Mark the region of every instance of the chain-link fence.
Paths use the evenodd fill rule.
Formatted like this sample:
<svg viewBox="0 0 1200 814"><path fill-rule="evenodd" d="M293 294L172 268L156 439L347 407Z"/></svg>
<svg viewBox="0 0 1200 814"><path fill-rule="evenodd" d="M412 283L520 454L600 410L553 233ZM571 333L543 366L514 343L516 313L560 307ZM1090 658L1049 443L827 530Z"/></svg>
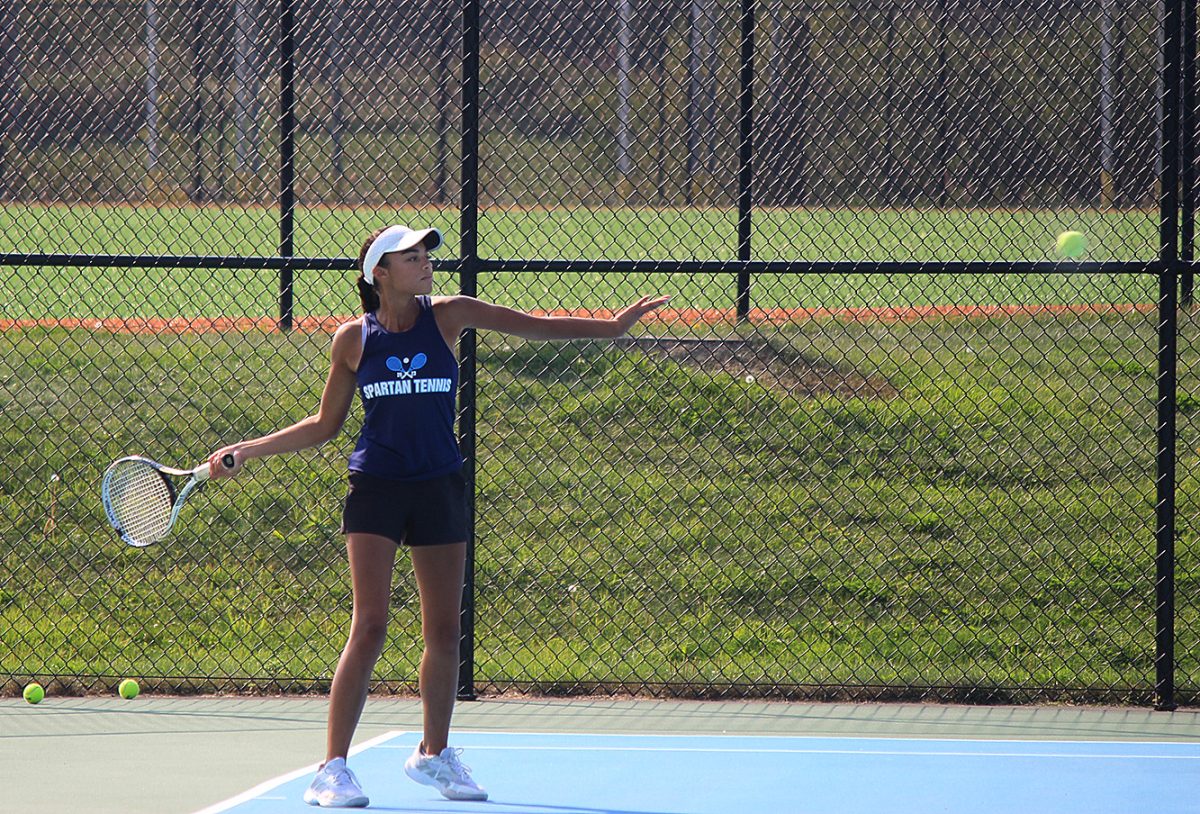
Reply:
<svg viewBox="0 0 1200 814"><path fill-rule="evenodd" d="M308 690L326 688L347 630L351 596L337 522L357 413L338 440L314 451L268 460L190 503L170 542L141 551L122 546L104 523L97 484L108 461L133 452L177 464L316 412L333 328L358 310L352 259L369 231L392 222L439 226L458 251L438 261L437 294L466 293L533 312L604 315L646 293L671 294L670 305L624 340L537 344L487 332L463 337L460 431L472 487L473 534L462 691L629 692L690 695L1192 703L1198 695L1192 506L1195 325L1189 310L1176 320L1176 277L1190 290L1194 7L1129 0L688 1L381 3L356 0L28 1L0 5L0 393L7 422L0 439L1 673L11 691L33 676L59 689L86 689L129 674L165 690ZM376 672L382 689L414 689L419 651L416 589L403 561L396 570L392 637ZM1069 229L1085 235L1084 257L1062 257L1054 238Z"/></svg>

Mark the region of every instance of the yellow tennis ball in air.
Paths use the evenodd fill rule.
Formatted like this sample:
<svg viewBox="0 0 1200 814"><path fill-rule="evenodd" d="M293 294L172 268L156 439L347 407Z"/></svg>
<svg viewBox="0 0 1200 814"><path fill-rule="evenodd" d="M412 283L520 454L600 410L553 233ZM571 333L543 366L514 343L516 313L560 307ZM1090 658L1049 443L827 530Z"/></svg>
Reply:
<svg viewBox="0 0 1200 814"><path fill-rule="evenodd" d="M1081 256L1085 253L1087 246L1087 241L1085 236L1081 232L1075 231L1065 231L1058 235L1056 243L1056 247L1059 254L1067 258L1075 259Z"/></svg>
<svg viewBox="0 0 1200 814"><path fill-rule="evenodd" d="M133 699L139 694L140 688L137 682L132 679L124 679L119 683L118 691L121 697L127 699Z"/></svg>
<svg viewBox="0 0 1200 814"><path fill-rule="evenodd" d="M24 700L31 704L37 704L46 696L43 687L39 684L35 682L27 685L24 689L23 694Z"/></svg>

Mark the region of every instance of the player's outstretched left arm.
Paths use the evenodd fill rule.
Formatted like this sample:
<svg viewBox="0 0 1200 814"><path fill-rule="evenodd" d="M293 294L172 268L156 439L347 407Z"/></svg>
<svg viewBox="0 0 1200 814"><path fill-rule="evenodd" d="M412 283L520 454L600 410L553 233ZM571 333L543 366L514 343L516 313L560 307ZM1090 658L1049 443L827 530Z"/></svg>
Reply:
<svg viewBox="0 0 1200 814"><path fill-rule="evenodd" d="M665 304L670 298L665 296L653 297L647 296L619 311L610 319L558 316L539 316L465 296L457 296L449 299L444 305L444 312L454 329L455 335L468 328L491 330L531 340L559 340L593 338L615 338L621 336L646 315Z"/></svg>

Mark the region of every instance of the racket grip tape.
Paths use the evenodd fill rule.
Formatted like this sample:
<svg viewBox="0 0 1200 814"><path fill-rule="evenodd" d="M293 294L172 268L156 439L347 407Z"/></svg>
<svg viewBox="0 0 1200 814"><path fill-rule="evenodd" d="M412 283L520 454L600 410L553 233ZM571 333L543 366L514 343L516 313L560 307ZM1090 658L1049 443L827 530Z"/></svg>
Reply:
<svg viewBox="0 0 1200 814"><path fill-rule="evenodd" d="M232 454L226 454L221 459L222 465L227 469L232 470L236 465L236 460Z"/></svg>

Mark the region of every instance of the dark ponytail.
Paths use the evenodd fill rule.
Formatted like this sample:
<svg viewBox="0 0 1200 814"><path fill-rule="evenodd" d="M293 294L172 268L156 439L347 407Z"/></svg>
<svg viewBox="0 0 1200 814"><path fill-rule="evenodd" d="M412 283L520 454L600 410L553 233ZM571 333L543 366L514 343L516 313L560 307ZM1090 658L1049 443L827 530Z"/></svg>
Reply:
<svg viewBox="0 0 1200 814"><path fill-rule="evenodd" d="M380 306L380 302L377 291L373 285L367 283L361 273L357 280L357 285L362 307L362 313L366 314L377 310Z"/></svg>
<svg viewBox="0 0 1200 814"><path fill-rule="evenodd" d="M367 237L361 248L358 260L359 275L357 279L357 286L362 306L363 314L375 311L381 306L377 291L373 284L367 283L362 273L362 266L365 260L367 252L374 241L388 227L384 227L377 230Z"/></svg>

